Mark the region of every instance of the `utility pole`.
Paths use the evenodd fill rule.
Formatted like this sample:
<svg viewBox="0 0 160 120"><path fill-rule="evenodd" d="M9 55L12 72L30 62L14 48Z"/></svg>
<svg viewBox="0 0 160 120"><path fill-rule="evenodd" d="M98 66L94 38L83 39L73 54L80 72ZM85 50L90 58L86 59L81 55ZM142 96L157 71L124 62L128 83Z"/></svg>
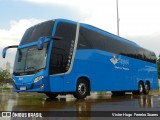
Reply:
<svg viewBox="0 0 160 120"><path fill-rule="evenodd" d="M117 12L117 34L119 37L119 20L120 22L119 15L118 2L118 0L116 0L116 4Z"/></svg>

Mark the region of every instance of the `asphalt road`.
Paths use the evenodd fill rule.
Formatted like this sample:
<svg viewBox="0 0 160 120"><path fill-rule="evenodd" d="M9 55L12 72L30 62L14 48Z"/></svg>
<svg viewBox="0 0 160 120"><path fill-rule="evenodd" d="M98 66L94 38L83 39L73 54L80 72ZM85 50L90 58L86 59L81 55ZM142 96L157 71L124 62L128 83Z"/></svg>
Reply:
<svg viewBox="0 0 160 120"><path fill-rule="evenodd" d="M50 99L45 96L45 95L37 93L14 93L10 91L0 91L0 111L24 112L46 111L46 113L49 113L50 118L41 118L42 119L56 119L60 120L64 119L64 115L67 120L76 119L81 120L100 119L104 119L106 120L106 117L114 120L120 119L124 120L129 118L130 113L131 117L130 119L136 120L139 117L132 117L134 114L132 111L136 112L137 114L142 112L146 113L147 112L156 114L157 112L154 111L160 111L160 96L156 95L136 95L128 94L124 96L112 96L111 93L107 93L99 94L95 93L91 94L91 96L83 100L77 100L71 95L64 96L60 96L59 95L57 99ZM157 119L160 120L160 116L160 112L158 112L159 115L156 117L141 117L140 119L149 120L153 119L153 120ZM16 118L0 118L0 119L5 120L21 120L22 118L18 117L14 117ZM23 118L23 119L31 120L40 119L38 118L33 118L29 117L31 118ZM122 113L123 117L122 116L114 117L114 115L118 115L118 112ZM75 114L78 115L78 117L75 117ZM54 111L51 114L50 111ZM126 116L123 115L126 113Z"/></svg>

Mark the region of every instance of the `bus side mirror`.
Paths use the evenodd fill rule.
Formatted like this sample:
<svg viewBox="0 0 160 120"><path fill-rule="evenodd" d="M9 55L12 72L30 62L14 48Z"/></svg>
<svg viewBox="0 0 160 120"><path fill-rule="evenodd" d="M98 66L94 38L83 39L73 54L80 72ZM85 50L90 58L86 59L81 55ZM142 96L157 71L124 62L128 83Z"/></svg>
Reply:
<svg viewBox="0 0 160 120"><path fill-rule="evenodd" d="M42 50L43 49L45 37L41 37L38 39L37 48L38 46L38 50Z"/></svg>
<svg viewBox="0 0 160 120"><path fill-rule="evenodd" d="M2 57L5 58L6 57L6 53L7 49L5 47L2 52Z"/></svg>
<svg viewBox="0 0 160 120"><path fill-rule="evenodd" d="M57 40L62 40L64 38L57 36L46 36L44 37L40 37L38 40L37 44L38 50L42 50L43 48L45 39L48 38L54 40L52 39Z"/></svg>
<svg viewBox="0 0 160 120"><path fill-rule="evenodd" d="M47 36L48 38L56 40L62 40L63 38L59 36Z"/></svg>
<svg viewBox="0 0 160 120"><path fill-rule="evenodd" d="M18 45L12 45L14 46L9 46L4 48L2 52L2 57L5 58L6 57L6 53L7 49L14 48L18 48Z"/></svg>

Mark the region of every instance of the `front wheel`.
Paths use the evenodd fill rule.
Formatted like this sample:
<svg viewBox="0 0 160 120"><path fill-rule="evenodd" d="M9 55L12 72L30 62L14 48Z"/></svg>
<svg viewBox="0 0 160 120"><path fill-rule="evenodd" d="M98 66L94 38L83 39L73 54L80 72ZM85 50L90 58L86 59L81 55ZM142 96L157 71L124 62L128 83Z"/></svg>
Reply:
<svg viewBox="0 0 160 120"><path fill-rule="evenodd" d="M78 80L76 88L76 92L73 94L75 98L80 99L82 99L86 97L89 92L89 86L88 82L84 79L82 78Z"/></svg>

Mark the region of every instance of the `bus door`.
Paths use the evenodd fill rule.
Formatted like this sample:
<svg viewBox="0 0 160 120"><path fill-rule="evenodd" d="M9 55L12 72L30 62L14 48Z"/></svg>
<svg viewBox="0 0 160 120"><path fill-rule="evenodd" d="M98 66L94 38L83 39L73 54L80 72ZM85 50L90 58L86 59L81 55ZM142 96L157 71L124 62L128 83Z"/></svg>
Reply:
<svg viewBox="0 0 160 120"><path fill-rule="evenodd" d="M52 91L63 92L64 92L66 87L64 83L65 83L65 78L66 74L70 74L72 67L75 53L76 49L76 47L78 39L79 28L79 24L64 22L62 21L58 23L56 29L55 36L59 36L63 38L62 40L53 40L52 50L51 54L50 65L50 73L51 89Z"/></svg>
<svg viewBox="0 0 160 120"><path fill-rule="evenodd" d="M59 48L54 48L53 46L52 50L53 48L50 61L50 81L51 91L58 92L62 92L63 90L64 73L65 71L65 55L64 50Z"/></svg>

